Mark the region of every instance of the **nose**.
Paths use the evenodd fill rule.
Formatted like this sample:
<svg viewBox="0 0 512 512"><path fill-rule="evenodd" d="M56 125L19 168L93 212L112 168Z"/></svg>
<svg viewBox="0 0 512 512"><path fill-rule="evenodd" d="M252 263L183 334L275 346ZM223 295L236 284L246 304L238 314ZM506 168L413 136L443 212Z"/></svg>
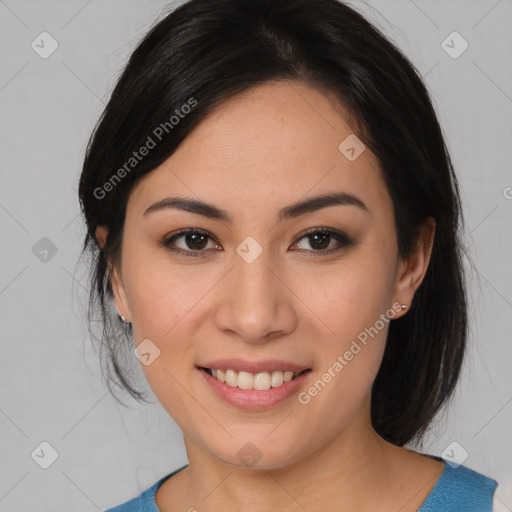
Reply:
<svg viewBox="0 0 512 512"><path fill-rule="evenodd" d="M216 295L217 303L214 319L217 328L227 334L238 337L247 342L256 343L262 343L283 335L293 332L297 324L297 317L293 302L294 295L286 281L282 267L273 263L268 255L268 251L264 251L250 264L237 254L234 255L232 269L222 281Z"/></svg>

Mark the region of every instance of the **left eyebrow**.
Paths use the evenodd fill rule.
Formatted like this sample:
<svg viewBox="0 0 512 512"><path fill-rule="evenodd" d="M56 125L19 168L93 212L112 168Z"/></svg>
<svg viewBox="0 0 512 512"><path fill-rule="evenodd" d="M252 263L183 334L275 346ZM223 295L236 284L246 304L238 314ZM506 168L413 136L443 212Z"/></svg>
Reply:
<svg viewBox="0 0 512 512"><path fill-rule="evenodd" d="M340 193L325 194L312 197L302 201L297 202L280 210L279 218L282 220L288 218L295 217L327 207L334 206L344 206L349 205L356 206L367 212L369 211L367 207L361 199L354 195L344 192L338 192Z"/></svg>
<svg viewBox="0 0 512 512"><path fill-rule="evenodd" d="M354 195L344 192L337 192L339 193L326 194L315 196L292 204L283 208L279 211L279 217L280 221L289 218L295 218L309 212L313 212L331 206L345 206L349 205L358 207L366 212L369 211L367 207L361 199ZM143 216L156 211L170 208L179 209L210 218L232 222L232 217L227 211L210 204L200 201L192 199L179 197L168 197L153 204L144 211Z"/></svg>

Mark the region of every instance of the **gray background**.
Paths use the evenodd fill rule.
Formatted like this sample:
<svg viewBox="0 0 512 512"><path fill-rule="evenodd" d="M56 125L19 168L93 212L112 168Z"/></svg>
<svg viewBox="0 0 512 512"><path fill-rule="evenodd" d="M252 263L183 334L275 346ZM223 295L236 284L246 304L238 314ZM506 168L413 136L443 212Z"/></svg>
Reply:
<svg viewBox="0 0 512 512"><path fill-rule="evenodd" d="M0 266L0 321L1 331L0 386L0 511L90 511L106 509L140 493L164 475L187 462L181 432L158 403L140 406L126 396L130 409L119 407L101 382L98 354L94 351L85 326L86 267L77 265L83 234L76 189L87 139L131 50L168 3L154 0L26 1L0 0L0 92L1 158L0 217L1 239ZM423 75L432 94L460 178L467 225L467 242L478 271L470 274L472 331L468 360L451 408L437 420L422 449L440 456L454 442L469 454L464 464L499 481L497 497L502 510L512 510L512 374L511 370L512 282L510 263L512 232L512 66L512 0L389 0L372 3L352 2L402 48ZM58 49L44 60L30 46L44 30L58 42ZM458 58L451 58L441 44L455 30L470 44ZM45 440L59 455L46 470L37 463L51 452L40 445ZM461 40L446 40L454 52L461 49Z"/></svg>

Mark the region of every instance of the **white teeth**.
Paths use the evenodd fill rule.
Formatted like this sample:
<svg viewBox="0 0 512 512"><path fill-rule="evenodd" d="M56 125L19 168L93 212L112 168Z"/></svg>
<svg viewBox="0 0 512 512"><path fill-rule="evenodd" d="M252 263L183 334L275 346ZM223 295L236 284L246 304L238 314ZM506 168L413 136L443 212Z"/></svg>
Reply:
<svg viewBox="0 0 512 512"><path fill-rule="evenodd" d="M260 390L267 390L271 388L271 383L272 385L271 378L269 372L260 372L262 373L255 374L253 380L253 389Z"/></svg>
<svg viewBox="0 0 512 512"><path fill-rule="evenodd" d="M210 369L212 376L221 382L225 382L228 386L248 390L266 390L280 386L284 383L292 380L296 376L301 372L285 371L261 372L254 374L243 371L238 372L231 369L224 370L220 369Z"/></svg>
<svg viewBox="0 0 512 512"><path fill-rule="evenodd" d="M232 387L237 387L237 384L238 376L236 371L227 369L229 370L226 370L225 380L226 384Z"/></svg>
<svg viewBox="0 0 512 512"><path fill-rule="evenodd" d="M252 389L253 387L253 375L250 373L242 371L238 372L238 377L237 384L240 389Z"/></svg>
<svg viewBox="0 0 512 512"><path fill-rule="evenodd" d="M273 372L272 373L272 378L271 383L272 387L277 387L283 384L284 380L284 376L283 372L279 371L275 371Z"/></svg>

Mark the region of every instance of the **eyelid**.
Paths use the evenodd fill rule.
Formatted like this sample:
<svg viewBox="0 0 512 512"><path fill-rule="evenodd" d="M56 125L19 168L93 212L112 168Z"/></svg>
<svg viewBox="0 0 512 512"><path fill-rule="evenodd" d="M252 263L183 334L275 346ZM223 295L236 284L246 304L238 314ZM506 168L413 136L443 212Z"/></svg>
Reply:
<svg viewBox="0 0 512 512"><path fill-rule="evenodd" d="M310 228L298 235L293 245L299 243L304 238L317 233L327 233L338 242L338 245L329 249L316 251L310 250L301 250L304 252L314 255L320 256L329 254L354 245L356 240L343 231L333 228L319 226L319 227Z"/></svg>
<svg viewBox="0 0 512 512"><path fill-rule="evenodd" d="M217 245L220 245L215 239L210 232L207 231L200 228L184 228L173 234L172 235L163 237L163 239L159 240L159 246L160 246L178 254L186 256L202 256L206 255L206 250L196 250L194 251L190 250L178 249L171 247L171 243L183 236L191 233L203 235L207 237L211 240Z"/></svg>

